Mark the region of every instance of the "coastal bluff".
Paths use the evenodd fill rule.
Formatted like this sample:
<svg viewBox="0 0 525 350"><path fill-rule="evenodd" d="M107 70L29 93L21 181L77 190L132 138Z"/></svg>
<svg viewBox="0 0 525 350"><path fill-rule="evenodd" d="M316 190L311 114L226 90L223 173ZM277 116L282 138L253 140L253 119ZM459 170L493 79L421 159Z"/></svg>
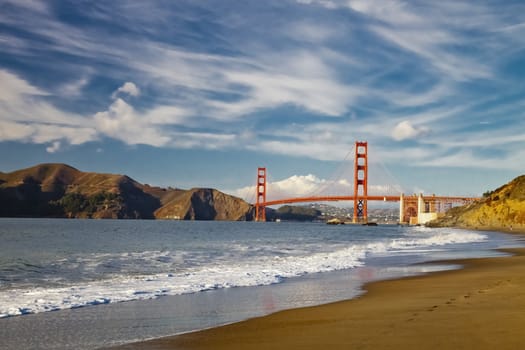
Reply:
<svg viewBox="0 0 525 350"><path fill-rule="evenodd" d="M253 220L253 206L241 199L213 189L205 188L184 189L155 187L140 183L125 175L84 172L66 164L48 163L7 173L0 172L0 217L108 218L115 219L169 219L192 220Z"/></svg>
<svg viewBox="0 0 525 350"><path fill-rule="evenodd" d="M522 175L493 191L485 193L483 199L479 201L466 206L452 208L442 217L427 224L427 226L434 227L455 227L475 229L498 230L508 231L517 230L524 232L525 228L525 175Z"/></svg>

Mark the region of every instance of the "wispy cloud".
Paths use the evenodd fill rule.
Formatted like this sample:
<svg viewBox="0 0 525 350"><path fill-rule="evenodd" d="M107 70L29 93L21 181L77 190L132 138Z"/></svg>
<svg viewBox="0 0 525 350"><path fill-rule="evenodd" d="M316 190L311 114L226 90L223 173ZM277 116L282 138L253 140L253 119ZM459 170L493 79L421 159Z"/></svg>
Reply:
<svg viewBox="0 0 525 350"><path fill-rule="evenodd" d="M119 94L126 94L131 96L136 97L140 95L140 89L132 82L126 82L113 93L112 98L116 98Z"/></svg>
<svg viewBox="0 0 525 350"><path fill-rule="evenodd" d="M96 139L96 131L91 127L88 119L78 115L61 111L45 100L49 93L30 84L26 81L11 73L0 69L0 97L0 122L1 128L0 141L19 141L43 144L66 139L70 144L77 145Z"/></svg>
<svg viewBox="0 0 525 350"><path fill-rule="evenodd" d="M468 42L470 36L466 32L480 29L478 23L472 23L467 17L477 15L481 11L480 6L474 5L465 8L448 2L432 3L420 3L416 6L401 1L389 1L369 2L358 0L349 2L349 6L354 10L379 20L370 24L371 30L382 38L400 48L419 56L438 72L454 80L464 81L472 79L489 78L493 75L491 67L459 49ZM484 26L493 25L495 19L488 16L490 12L486 9ZM457 27L458 20L470 22L470 25Z"/></svg>
<svg viewBox="0 0 525 350"><path fill-rule="evenodd" d="M61 145L60 141L53 141L51 145L46 148L46 151L49 153L54 153L58 151L60 149Z"/></svg>
<svg viewBox="0 0 525 350"><path fill-rule="evenodd" d="M74 81L68 82L64 84L58 88L58 93L59 95L72 97L79 96L82 94L83 90L89 82L89 78L81 78L79 79Z"/></svg>
<svg viewBox="0 0 525 350"><path fill-rule="evenodd" d="M120 98L117 98L109 107L107 111L99 112L94 115L94 120L97 130L105 135L124 142L128 144L145 144L159 147L167 145L171 139L159 128L151 125L137 114L133 107Z"/></svg>
<svg viewBox="0 0 525 350"><path fill-rule="evenodd" d="M19 78L15 75L9 72L4 70L0 70L0 80L3 82L0 86L0 98L3 103L7 103L20 104L24 98L27 98L33 96L41 96L48 95L46 92L30 84L24 80Z"/></svg>

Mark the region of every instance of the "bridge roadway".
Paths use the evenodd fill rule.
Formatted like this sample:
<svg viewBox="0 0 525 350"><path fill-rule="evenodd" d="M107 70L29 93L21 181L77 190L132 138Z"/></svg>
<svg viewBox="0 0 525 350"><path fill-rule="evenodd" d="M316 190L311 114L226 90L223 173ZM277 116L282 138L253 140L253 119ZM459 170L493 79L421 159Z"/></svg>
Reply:
<svg viewBox="0 0 525 350"><path fill-rule="evenodd" d="M356 196L312 196L308 197L302 197L290 198L268 201L260 204L264 206L269 206L294 203L307 202L341 201L353 201ZM459 203L471 201L476 201L480 199L476 197L462 197L440 196L430 195L432 196L422 196L425 201L440 201L454 203ZM394 196L390 195L382 196L378 195L372 196L370 195L365 197L363 196L358 197L358 199L365 199L368 201L373 201L396 202L400 201L400 196ZM417 199L418 195L405 195L404 200Z"/></svg>

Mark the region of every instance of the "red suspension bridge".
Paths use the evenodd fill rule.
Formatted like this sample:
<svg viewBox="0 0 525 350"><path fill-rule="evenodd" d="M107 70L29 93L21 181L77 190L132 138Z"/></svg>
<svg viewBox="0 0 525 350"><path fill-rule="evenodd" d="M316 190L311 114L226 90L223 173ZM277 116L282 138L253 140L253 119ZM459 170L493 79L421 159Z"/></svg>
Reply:
<svg viewBox="0 0 525 350"><path fill-rule="evenodd" d="M275 205L310 202L347 201L353 201L353 223L368 223L368 201L399 202L399 223L421 224L437 218L438 214L443 212L455 205L464 205L480 199L476 197L465 197L426 195L412 195L406 196L402 193L397 194L373 195L368 195L368 143L364 141L356 141L354 149L353 185L354 193L347 195L327 195L286 198L267 201L267 172L265 167L259 167L257 171L255 215L255 221L266 221L266 207Z"/></svg>

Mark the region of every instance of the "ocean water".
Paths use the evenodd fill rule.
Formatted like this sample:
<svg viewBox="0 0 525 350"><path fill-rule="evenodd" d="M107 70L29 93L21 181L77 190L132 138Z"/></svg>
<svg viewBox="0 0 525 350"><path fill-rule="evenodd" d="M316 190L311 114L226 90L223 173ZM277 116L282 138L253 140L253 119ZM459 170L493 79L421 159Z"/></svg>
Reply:
<svg viewBox="0 0 525 350"><path fill-rule="evenodd" d="M0 219L0 337L4 348L94 349L100 347L201 329L273 312L281 309L319 304L354 297L360 294L364 282L426 272L455 266L413 265L418 263L459 258L498 255L492 249L522 245L517 237L499 233L449 229L430 229L422 227L385 226L371 227L355 225L332 226L319 223L285 223L91 220L26 219Z"/></svg>

